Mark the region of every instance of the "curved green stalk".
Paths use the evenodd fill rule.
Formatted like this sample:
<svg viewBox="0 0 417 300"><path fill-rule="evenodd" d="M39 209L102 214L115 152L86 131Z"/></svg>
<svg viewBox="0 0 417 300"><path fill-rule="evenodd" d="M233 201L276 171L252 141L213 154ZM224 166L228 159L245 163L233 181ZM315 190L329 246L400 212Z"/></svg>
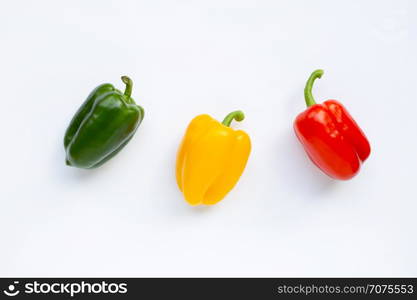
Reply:
<svg viewBox="0 0 417 300"><path fill-rule="evenodd" d="M243 120L244 120L245 116L243 112L239 110L238 111L234 111L228 114L224 119L222 123L222 124L226 126L230 126L232 121L234 120L239 122Z"/></svg>
<svg viewBox="0 0 417 300"><path fill-rule="evenodd" d="M126 86L125 90L124 95L129 98L131 97L133 85L133 81L127 76L123 76L121 77L122 81L126 84Z"/></svg>
<svg viewBox="0 0 417 300"><path fill-rule="evenodd" d="M316 70L312 73L307 81L304 91L304 94L307 107L309 107L316 104L312 94L312 89L314 81L318 78L321 78L324 72L323 70L319 69L317 70Z"/></svg>

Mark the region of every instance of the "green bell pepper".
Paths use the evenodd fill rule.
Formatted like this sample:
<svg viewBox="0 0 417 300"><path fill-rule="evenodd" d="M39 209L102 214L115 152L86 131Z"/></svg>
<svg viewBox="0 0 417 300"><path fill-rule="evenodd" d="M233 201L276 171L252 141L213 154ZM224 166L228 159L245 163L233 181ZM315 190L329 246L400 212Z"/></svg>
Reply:
<svg viewBox="0 0 417 300"><path fill-rule="evenodd" d="M144 112L143 108L137 105L131 97L133 81L128 77L123 75L122 80L126 85L124 94L118 90L111 84L102 84L92 91L75 115L71 121L64 138L64 145L66 152L66 165L88 169L99 167L114 156L130 141L144 117Z"/></svg>

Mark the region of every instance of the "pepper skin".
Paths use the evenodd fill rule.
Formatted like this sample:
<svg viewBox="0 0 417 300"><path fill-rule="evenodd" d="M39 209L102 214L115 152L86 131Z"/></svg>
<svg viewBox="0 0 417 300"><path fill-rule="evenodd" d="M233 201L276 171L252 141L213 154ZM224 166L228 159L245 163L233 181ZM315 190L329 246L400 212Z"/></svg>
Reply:
<svg viewBox="0 0 417 300"><path fill-rule="evenodd" d="M305 98L308 109L299 115L295 120L294 127L297 136L311 160L325 173L332 178L342 180L347 180L353 177L358 173L362 163L369 157L371 151L369 143L365 135L345 108L340 103L335 100L330 100L326 101L322 104L316 104L314 100L311 92L313 84L316 78L321 78L323 70L315 70L308 80L305 89Z"/></svg>
<svg viewBox="0 0 417 300"><path fill-rule="evenodd" d="M127 85L124 94L120 91L110 84L102 84L92 91L85 101L75 114L65 134L64 145L66 152L66 165L88 169L99 167L114 156L130 141L144 117L144 112L143 107L137 106L131 96L133 82L128 76L123 76L122 81Z"/></svg>
<svg viewBox="0 0 417 300"><path fill-rule="evenodd" d="M177 184L182 192L186 201L192 205L211 205L215 204L224 198L230 190L234 187L244 170L251 150L251 144L249 136L242 130L236 131L229 127L232 120L241 121L245 118L242 111L236 111L229 114L221 123L207 115L203 114L196 117L192 120L188 127L177 154L176 171Z"/></svg>

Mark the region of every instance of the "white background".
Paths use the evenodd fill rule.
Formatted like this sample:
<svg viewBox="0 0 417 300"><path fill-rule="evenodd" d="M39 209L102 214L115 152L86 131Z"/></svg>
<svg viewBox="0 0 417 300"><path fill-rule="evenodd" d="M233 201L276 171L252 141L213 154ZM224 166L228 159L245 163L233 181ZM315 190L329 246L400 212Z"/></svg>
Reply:
<svg viewBox="0 0 417 300"><path fill-rule="evenodd" d="M1 159L0 220L0 276L417 276L417 217L416 176L417 160L416 37L417 15L415 1L223 1L39 1L2 1L0 7ZM176 186L174 171L177 148L188 123L196 115L206 113L220 120L236 108L246 112L246 120L233 126L248 131L254 147L246 169L237 186L222 202L212 207L189 207ZM63 135L70 119L92 89L107 81L123 90L120 75L129 75L134 81L133 98L146 109L145 119L133 140L118 156L99 169L83 170L67 167L64 163ZM317 102L332 98L342 101L369 137L374 151L357 177L347 182L337 182L326 177L308 160L292 130L293 119L305 109L303 90L306 79L315 68L325 69L324 77L316 82L314 92Z"/></svg>

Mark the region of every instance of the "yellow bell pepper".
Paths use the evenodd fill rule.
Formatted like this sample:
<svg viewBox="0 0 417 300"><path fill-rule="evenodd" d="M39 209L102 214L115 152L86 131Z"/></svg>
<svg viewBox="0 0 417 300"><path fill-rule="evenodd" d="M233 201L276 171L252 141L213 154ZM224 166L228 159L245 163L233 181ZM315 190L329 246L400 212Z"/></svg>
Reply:
<svg viewBox="0 0 417 300"><path fill-rule="evenodd" d="M191 122L188 127L177 154L176 173L177 183L187 202L192 205L198 205L200 204L211 205L215 204L224 198L229 191L235 186L245 167L251 150L251 144L249 136L243 130L234 130L229 127L233 119L237 121L241 121L245 118L243 112L239 111L235 111L226 116L222 123L205 114L195 117Z"/></svg>

